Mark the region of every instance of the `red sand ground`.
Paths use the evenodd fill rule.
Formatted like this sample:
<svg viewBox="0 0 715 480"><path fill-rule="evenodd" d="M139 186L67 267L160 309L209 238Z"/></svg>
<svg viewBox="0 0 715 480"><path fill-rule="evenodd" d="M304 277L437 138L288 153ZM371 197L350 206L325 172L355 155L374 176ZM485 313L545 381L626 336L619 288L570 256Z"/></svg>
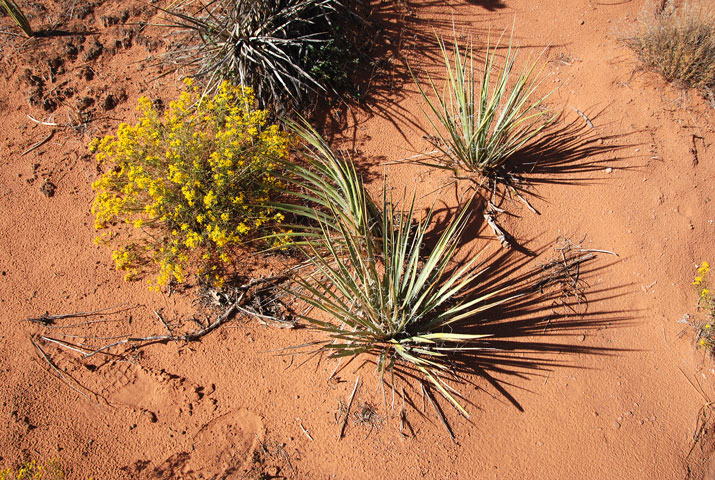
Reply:
<svg viewBox="0 0 715 480"><path fill-rule="evenodd" d="M529 248L545 252L518 269L534 268L552 254L551 245L560 234L587 247L617 252L619 256L600 255L588 268L588 317L568 315L557 304L535 304L527 317L555 315L552 326L537 329L514 354L515 359L529 358L528 345L556 343L562 353L534 353L541 362L554 361L559 365L514 375L490 371L513 402L479 375L468 377L477 387L461 386L472 417L468 422L441 401L456 439L452 441L428 402L424 412L419 390L407 390L416 407L405 410L410 427L401 436L398 415L391 416L391 391L385 410L372 365L356 372L357 361L328 381L336 363L268 353L313 339L310 331L278 329L240 318L195 343L151 346L121 358L95 356L83 362L68 350L41 344L56 365L98 395L88 400L59 380L28 339L44 329L23 319L41 315L90 311L122 304L132 308L104 318L112 322L82 327L97 335L163 333L152 311L162 309L166 319L188 319L195 312L191 295L151 293L140 283L125 283L112 267L107 248L94 246L91 183L99 173L85 146L93 136L108 134L119 122L135 120L134 106L140 94L169 101L179 81L174 75L158 79L139 62L163 47L154 43L166 31L135 26L155 15L143 2L104 1L68 8L60 2L43 2L48 10L29 9L34 26L98 30L83 40L73 35L28 40L3 34L0 46L0 153L0 286L2 311L0 341L0 465L14 466L27 459L58 459L70 478L461 478L704 478L713 448L710 436L691 450L698 412L707 401L692 385L699 384L707 398L715 398L713 361L693 349L692 338L676 320L695 310L696 295L690 284L696 262L714 260L713 113L693 92L684 93L665 84L657 75L638 70L632 53L618 43L618 27L631 23L643 2L615 2L535 0L475 1L450 4L425 1L382 7L412 14L393 17L393 26L408 28L388 49L380 86L368 92L372 107L355 105L324 124L376 179L385 173L394 191L432 192L447 180L447 175L412 166L383 164L428 149L419 99L411 82L397 76L408 59L413 66L437 73L439 64L415 33L429 37L432 29L450 36L452 26L482 42L488 33L513 28L523 54L545 52L545 91L558 86L548 105L565 113L560 125L576 128L574 165L600 161L592 171L577 174L564 167L528 177L535 182L534 215L519 200L507 205L521 218L502 218L505 228ZM374 405L378 421L360 423L352 413L343 439L339 441L338 402L347 402L358 374L364 382L355 397L353 413ZM480 237L465 246L465 253L486 245L495 256L501 253L488 228L480 224ZM426 206L436 194L448 209L455 206L453 186L422 199ZM16 31L8 17L1 17L3 32ZM506 262L521 264L526 257L514 251ZM571 329L559 329L559 322L582 319ZM54 135L37 149L22 154L53 131ZM97 58L92 55L95 39L105 46ZM55 100L55 111L44 110L42 100ZM589 128L573 108L585 113L595 128ZM60 326L83 322L82 318L58 320ZM76 115L80 109L92 115L86 124ZM27 116L59 126L37 125Z"/></svg>

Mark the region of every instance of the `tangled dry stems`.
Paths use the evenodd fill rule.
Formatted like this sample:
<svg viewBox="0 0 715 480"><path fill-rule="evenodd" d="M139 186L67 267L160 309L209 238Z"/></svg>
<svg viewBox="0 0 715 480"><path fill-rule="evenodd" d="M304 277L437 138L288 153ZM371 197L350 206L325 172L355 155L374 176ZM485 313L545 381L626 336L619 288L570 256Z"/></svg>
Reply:
<svg viewBox="0 0 715 480"><path fill-rule="evenodd" d="M665 2L649 3L642 9L635 24L626 34L623 42L633 49L646 67L662 74L667 81L676 83L682 86L698 88L710 95L715 87L715 13L712 8L692 1L678 6L671 0Z"/></svg>

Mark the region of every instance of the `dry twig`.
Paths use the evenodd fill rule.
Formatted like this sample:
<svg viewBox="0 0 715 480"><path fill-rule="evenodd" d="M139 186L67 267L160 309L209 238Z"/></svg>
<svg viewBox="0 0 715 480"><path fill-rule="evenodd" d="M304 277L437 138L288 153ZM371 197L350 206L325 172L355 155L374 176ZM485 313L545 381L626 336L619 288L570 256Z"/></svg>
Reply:
<svg viewBox="0 0 715 480"><path fill-rule="evenodd" d="M343 438L345 429L347 424L350 412L351 407L356 393L359 386L360 376L358 376L356 380L355 385L349 400L343 421L339 434L339 440Z"/></svg>

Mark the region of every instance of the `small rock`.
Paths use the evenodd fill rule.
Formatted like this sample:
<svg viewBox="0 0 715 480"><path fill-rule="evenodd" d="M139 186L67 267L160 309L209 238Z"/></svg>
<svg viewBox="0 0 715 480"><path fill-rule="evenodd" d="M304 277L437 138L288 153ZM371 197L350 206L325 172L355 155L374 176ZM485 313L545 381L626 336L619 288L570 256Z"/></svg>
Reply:
<svg viewBox="0 0 715 480"><path fill-rule="evenodd" d="M613 171L612 167L607 167L605 170L607 174L613 173L611 172Z"/></svg>
<svg viewBox="0 0 715 480"><path fill-rule="evenodd" d="M614 420L612 424L613 428L613 429L617 430L620 429L621 425L619 422Z"/></svg>

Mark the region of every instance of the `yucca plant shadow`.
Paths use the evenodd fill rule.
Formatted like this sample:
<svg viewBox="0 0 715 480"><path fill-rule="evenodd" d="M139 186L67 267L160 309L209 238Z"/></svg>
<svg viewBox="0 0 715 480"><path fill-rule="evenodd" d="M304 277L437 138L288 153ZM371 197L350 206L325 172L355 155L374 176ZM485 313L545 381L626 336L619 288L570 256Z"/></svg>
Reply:
<svg viewBox="0 0 715 480"><path fill-rule="evenodd" d="M417 91L414 87L408 65L408 57L415 56L421 63L430 64L437 62L442 56L435 38L435 31L446 31L455 28L461 31L469 31L476 35L486 34L487 28L481 29L454 12L449 20L420 18L417 11L438 6L444 6L443 2L425 1L381 2L368 2L365 9L365 22L358 27L363 30L354 35L361 40L358 46L362 52L359 65L352 78L353 85L342 98L326 97L319 101L311 117L311 121L324 126L323 130L331 141L332 132L343 132L350 124L354 130L358 125L357 110L370 116L378 116L396 127L399 132L403 131L405 125L416 126L412 113L402 106L402 100Z"/></svg>
<svg viewBox="0 0 715 480"><path fill-rule="evenodd" d="M505 400L520 412L525 411L516 392L529 390L526 383L533 378L548 378L552 372L563 369L581 369L573 359L580 355L619 355L628 350L593 345L585 339L604 329L626 327L635 317L635 312L603 308L610 300L627 294L626 286L589 289L588 280L597 274L607 271L611 264L600 264L589 251L576 248L564 257L571 269L565 272L561 260L536 265L536 260L505 250L483 266L482 277L488 281L473 286L480 296L496 291L500 292L488 300L495 305L485 311L451 326L450 333L480 339L448 353L449 370L443 376L453 384L450 392L464 404L476 406L475 395L464 395L470 389L487 391L493 398ZM402 364L395 368L395 378L390 381L390 388L409 390L406 402L419 414L429 419L430 415L416 403L415 393L426 387L425 392L445 427L453 435L443 407L420 374L409 365ZM536 250L540 254L546 251L548 246Z"/></svg>
<svg viewBox="0 0 715 480"><path fill-rule="evenodd" d="M481 7L488 11L492 12L506 8L506 6L503 1L499 0L467 0L467 3Z"/></svg>
<svg viewBox="0 0 715 480"><path fill-rule="evenodd" d="M606 178L605 172L607 168L631 169L623 163L624 158L617 153L637 145L624 141L633 133L615 134L602 134L603 129L594 127L592 121L597 119L603 111L587 115L588 121L574 114L571 120L566 121L567 111L563 111L540 135L510 156L497 174L496 180L524 194L539 197L534 188L541 184L584 185L595 183L599 180L594 174L605 173L600 179ZM607 159L604 154L609 154Z"/></svg>
<svg viewBox="0 0 715 480"><path fill-rule="evenodd" d="M449 226L452 218L459 214L459 205L465 203L459 199L456 207L450 206L445 201L438 201L433 208L433 214L432 227L426 234L424 240L424 244L427 250L433 248L442 232ZM481 238L480 232L482 232L485 226L484 216L475 213L483 211L487 204L482 197L473 197L470 204L472 212L465 220L464 234L457 241L458 248L462 248L477 238ZM425 209L424 215L429 212Z"/></svg>
<svg viewBox="0 0 715 480"><path fill-rule="evenodd" d="M624 350L582 344L576 337L580 334L585 341L585 336L606 328L621 328L627 326L634 317L634 312L616 311L601 307L611 299L627 294L624 286L591 289L587 282L597 273L607 271L611 264L598 265L594 256L577 249L563 261L527 267L534 260L510 261L511 253L505 253L489 265L488 270L501 273L487 276L495 281L495 289L506 283L514 285L524 295L498 305L476 323L466 320L460 328L466 333L477 333L490 335L481 342L482 350L459 352L453 359L455 372L473 373L485 379L519 410L524 411L517 399L506 390L507 378L525 378L531 376L543 376L557 367L578 368L569 358L555 359L556 355L569 357L580 354L597 355L615 355ZM572 265L568 271L562 267L568 262Z"/></svg>

